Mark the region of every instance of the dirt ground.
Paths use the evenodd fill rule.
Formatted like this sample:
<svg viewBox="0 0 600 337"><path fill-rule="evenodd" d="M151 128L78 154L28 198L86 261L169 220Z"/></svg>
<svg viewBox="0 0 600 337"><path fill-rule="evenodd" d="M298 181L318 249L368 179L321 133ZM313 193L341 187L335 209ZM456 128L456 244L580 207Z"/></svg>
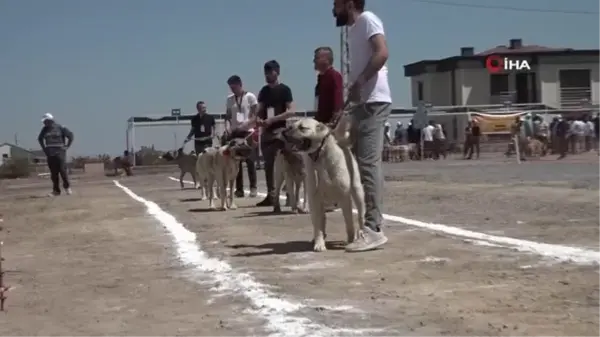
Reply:
<svg viewBox="0 0 600 337"><path fill-rule="evenodd" d="M216 268L205 274L181 262L189 258L165 227L147 209L148 205L128 195L108 178L81 178L73 183L76 195L53 198L42 198L50 182L40 178L0 183L0 210L7 283L14 287L8 294L7 313L0 313L0 335L254 335L265 335L296 324L296 330L286 335L328 336L357 334L360 328L367 335L598 335L599 266L562 262L494 244L387 220L385 229L390 240L383 250L351 255L343 252L343 225L340 213L328 214L329 252L318 254L310 252L311 227L308 215L270 214L270 210L251 207L259 200L237 199L238 211L210 212L195 190L182 190L165 174L123 178L119 182L144 199L153 202L197 235L197 243L208 256L230 263L231 269ZM386 165L386 213L425 222L433 222L481 233L598 251L598 158L590 156L561 162L541 161L517 165L493 158L476 161L453 160ZM239 286L233 292L211 281L220 274ZM269 311L278 300L301 304L295 309ZM271 294L260 303L255 300L263 293L255 285L262 283Z"/></svg>

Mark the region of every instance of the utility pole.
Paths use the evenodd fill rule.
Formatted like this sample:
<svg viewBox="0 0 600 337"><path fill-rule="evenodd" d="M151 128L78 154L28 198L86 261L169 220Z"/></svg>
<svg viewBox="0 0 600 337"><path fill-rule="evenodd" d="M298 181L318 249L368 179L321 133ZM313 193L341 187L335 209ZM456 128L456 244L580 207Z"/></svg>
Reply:
<svg viewBox="0 0 600 337"><path fill-rule="evenodd" d="M349 27L345 26L340 27L340 71L343 77L344 91L344 97L347 97L348 93L347 90L349 85L348 81L350 66L349 48L348 37L348 28Z"/></svg>

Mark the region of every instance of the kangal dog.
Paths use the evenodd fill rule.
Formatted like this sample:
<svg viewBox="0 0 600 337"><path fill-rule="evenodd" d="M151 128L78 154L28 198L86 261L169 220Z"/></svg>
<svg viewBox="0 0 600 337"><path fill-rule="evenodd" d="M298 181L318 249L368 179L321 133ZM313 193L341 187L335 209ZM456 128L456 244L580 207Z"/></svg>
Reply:
<svg viewBox="0 0 600 337"><path fill-rule="evenodd" d="M314 231L313 241L314 243L313 250L317 252L326 251L325 237L326 233L326 207L335 201L342 210L345 223L348 244L353 242L357 236L357 229L364 227L364 214L365 208L364 193L356 160L349 147L350 143L350 117L346 116L341 119L336 128L332 130L327 126L313 119L306 118L295 122L282 132L282 138L296 150L302 152L306 170L305 188L307 189L309 208ZM357 209L359 227L355 229L352 211L353 201Z"/></svg>
<svg viewBox="0 0 600 337"><path fill-rule="evenodd" d="M274 166L274 177L275 183L274 198L274 206L273 213L281 213L280 197L279 197L283 183L285 182L286 191L289 195L289 203L293 213L306 213L307 197L307 189L303 188L304 193L302 203L300 199L300 190L304 182L306 174L302 156L299 152L294 151L292 147L284 140L281 134L283 129L275 133L276 135L271 146L277 149Z"/></svg>
<svg viewBox="0 0 600 337"><path fill-rule="evenodd" d="M179 178L181 189L184 189L184 184L183 180L184 176L188 173L192 176L195 188L200 188L197 178L196 167L197 156L194 154L186 154L183 148L179 148L173 155L171 152L167 152L159 157L167 161L175 161L177 164L180 171L180 176Z"/></svg>
<svg viewBox="0 0 600 337"><path fill-rule="evenodd" d="M210 210L215 208L213 203L214 195L213 185L216 181L218 190L217 195L221 201L219 210L236 209L237 207L234 202L234 182L237 176L239 169L239 162L249 157L252 153L253 149L244 138L235 138L225 145L218 148L209 148L203 153L199 155L196 164L196 169L199 180L207 194Z"/></svg>

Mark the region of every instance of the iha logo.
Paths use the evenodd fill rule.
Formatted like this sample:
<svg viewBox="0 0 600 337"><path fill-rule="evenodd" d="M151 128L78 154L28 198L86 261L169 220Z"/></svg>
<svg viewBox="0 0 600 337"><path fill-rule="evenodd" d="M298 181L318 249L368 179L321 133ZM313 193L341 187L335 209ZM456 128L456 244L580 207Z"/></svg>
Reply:
<svg viewBox="0 0 600 337"><path fill-rule="evenodd" d="M513 58L506 57L502 57L497 55L492 55L487 57L485 64L487 70L491 73L496 73L510 71L522 71L526 70L530 72L531 68L527 60L521 60Z"/></svg>

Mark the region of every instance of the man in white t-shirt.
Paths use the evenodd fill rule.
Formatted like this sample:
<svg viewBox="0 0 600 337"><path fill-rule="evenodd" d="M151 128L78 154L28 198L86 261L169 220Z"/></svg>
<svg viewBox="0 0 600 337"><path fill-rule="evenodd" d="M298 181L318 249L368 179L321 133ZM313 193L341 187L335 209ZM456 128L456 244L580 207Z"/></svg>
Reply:
<svg viewBox="0 0 600 337"><path fill-rule="evenodd" d="M422 130L423 134L423 138L424 156L425 159L432 158L434 157L434 146L433 146L435 126L433 121L430 121L428 125Z"/></svg>
<svg viewBox="0 0 600 337"><path fill-rule="evenodd" d="M227 97L226 106L225 131L225 139L234 134L239 134L248 135L254 121L258 104L256 96L252 93L244 90L242 84L241 77L234 75L228 79L227 83L229 86L232 94ZM255 158L250 158L245 161L247 167L250 184L250 193L249 197L257 197L257 179L255 162ZM239 198L244 196L242 161L240 162L239 171L236 180L236 187L235 196Z"/></svg>
<svg viewBox="0 0 600 337"><path fill-rule="evenodd" d="M382 160L381 156L383 149L384 135L382 130L391 110L392 99L387 76L388 71L386 65L388 57L388 51L383 24L379 18L374 13L364 10L365 0L334 0L334 12L337 22L349 27L348 34L350 58L351 62L349 77L350 86L348 99L357 104L355 108L350 113L353 118L353 125L354 153L357 160L364 188L366 209L365 214L365 224L355 241L347 245L346 250L355 252L371 250L380 247L388 241L382 230L383 183Z"/></svg>

